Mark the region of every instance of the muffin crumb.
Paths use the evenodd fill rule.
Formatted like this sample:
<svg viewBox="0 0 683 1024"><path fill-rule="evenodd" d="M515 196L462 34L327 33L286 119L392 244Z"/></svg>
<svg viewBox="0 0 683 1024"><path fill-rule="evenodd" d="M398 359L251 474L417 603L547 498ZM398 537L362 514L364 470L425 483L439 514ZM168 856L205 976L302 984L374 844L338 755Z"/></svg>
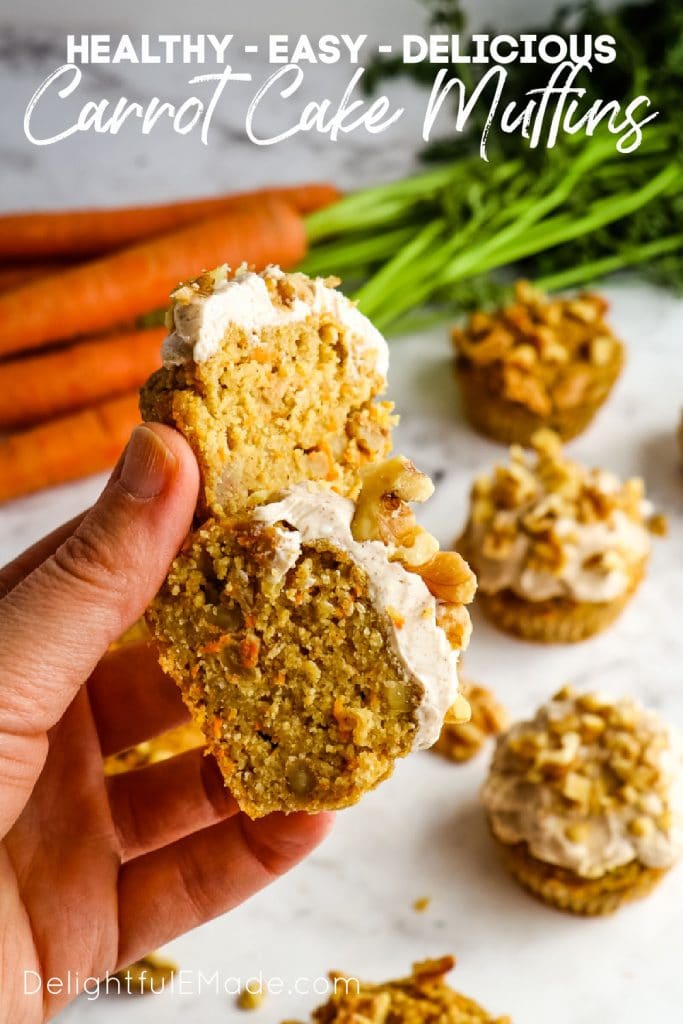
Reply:
<svg viewBox="0 0 683 1024"><path fill-rule="evenodd" d="M266 993L261 985L256 989L246 985L239 993L236 998L236 1004L239 1009L245 1011L256 1011L262 1006L266 999Z"/></svg>

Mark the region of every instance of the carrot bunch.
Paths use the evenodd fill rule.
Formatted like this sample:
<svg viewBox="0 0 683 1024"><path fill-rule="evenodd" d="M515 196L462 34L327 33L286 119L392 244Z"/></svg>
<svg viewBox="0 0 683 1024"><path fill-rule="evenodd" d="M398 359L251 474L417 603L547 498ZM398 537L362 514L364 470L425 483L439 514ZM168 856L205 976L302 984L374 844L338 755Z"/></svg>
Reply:
<svg viewBox="0 0 683 1024"><path fill-rule="evenodd" d="M163 328L135 328L136 319L165 305L170 291L180 282L223 262L233 266L246 262L260 269L270 262L292 267L304 257L307 246L303 215L321 208L339 198L335 188L325 184L312 184L161 205L113 210L35 213L0 216L0 434L15 431L0 441L0 502L111 467L138 419L137 390L159 364Z"/></svg>

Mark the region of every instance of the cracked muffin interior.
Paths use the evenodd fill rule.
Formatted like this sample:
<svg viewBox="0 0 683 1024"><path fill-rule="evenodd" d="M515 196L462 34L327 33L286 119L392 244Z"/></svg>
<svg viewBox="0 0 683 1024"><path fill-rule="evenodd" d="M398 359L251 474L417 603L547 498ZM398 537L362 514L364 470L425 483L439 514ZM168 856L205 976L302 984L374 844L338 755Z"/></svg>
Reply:
<svg viewBox="0 0 683 1024"><path fill-rule="evenodd" d="M457 656L469 639L469 617L464 606L474 595L474 578L463 560L453 552L438 552L435 540L418 526L405 498L416 500L431 493L431 483L406 460L398 458L369 472L357 503L307 483L287 490L277 500L229 518L209 520L189 537L147 616L160 646L162 667L176 680L241 809L254 818L275 811L332 809L350 805L389 775L397 758L436 741L447 710L463 721L469 708L458 692Z"/></svg>
<svg viewBox="0 0 683 1024"><path fill-rule="evenodd" d="M163 365L141 390L142 418L172 424L186 436L198 459L203 483L199 515L230 515L249 504L257 504L285 487L311 479L345 496L356 497L361 467L384 458L390 449L391 403L376 400L385 389L388 355L385 339L342 293L335 289L336 280L311 279L302 274L286 274L274 266L257 275L243 266L233 275L223 266L176 289L167 321L171 332L162 349Z"/></svg>

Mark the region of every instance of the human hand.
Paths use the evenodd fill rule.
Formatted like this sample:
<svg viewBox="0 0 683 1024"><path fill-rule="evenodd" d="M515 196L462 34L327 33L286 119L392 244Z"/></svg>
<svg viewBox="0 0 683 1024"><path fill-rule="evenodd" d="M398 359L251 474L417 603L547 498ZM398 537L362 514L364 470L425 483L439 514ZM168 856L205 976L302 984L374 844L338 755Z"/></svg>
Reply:
<svg viewBox="0 0 683 1024"><path fill-rule="evenodd" d="M49 978L103 977L179 934L230 909L293 866L316 846L329 828L330 815L275 815L253 822L242 815L224 787L214 760L195 750L131 773L104 779L102 758L181 723L187 716L175 686L160 670L151 647L141 644L107 653L108 646L136 621L158 589L190 525L199 487L196 463L184 439L168 427L149 425L137 428L100 499L90 511L38 543L0 572L0 1024L36 1024L52 1017L74 994L46 992ZM40 991L26 995L23 980L31 970L44 979Z"/></svg>

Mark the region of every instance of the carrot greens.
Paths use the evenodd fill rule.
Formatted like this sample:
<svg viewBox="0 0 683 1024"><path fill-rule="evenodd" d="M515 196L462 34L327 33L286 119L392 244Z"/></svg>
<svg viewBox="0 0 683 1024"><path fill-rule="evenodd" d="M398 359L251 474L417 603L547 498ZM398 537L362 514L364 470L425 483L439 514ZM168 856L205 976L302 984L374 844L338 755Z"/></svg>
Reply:
<svg viewBox="0 0 683 1024"><path fill-rule="evenodd" d="M619 153L613 136L603 129L590 136L565 136L551 149L528 150L518 136L491 132L488 163L479 158L479 141L485 110L473 116L465 131L431 144L422 155L440 164L408 179L359 191L306 218L310 250L302 268L313 274L343 274L362 310L387 332L400 330L419 307L465 308L501 297L506 270L533 277L549 289L584 285L626 266L665 286L683 289L683 118L683 9L678 0L649 0L603 13L590 1L564 7L547 25L523 30L538 33L611 33L618 43L615 63L598 67L585 81L590 102L593 94L626 101L638 94L647 94L658 117L644 128L641 146L629 154ZM430 86L436 69L428 64L404 66L395 60L378 60L370 70L371 84L402 72ZM548 66L521 63L509 66L515 96L542 85ZM431 3L433 28L460 33L464 24L458 0ZM483 71L474 65L456 65L452 73L475 84Z"/></svg>

